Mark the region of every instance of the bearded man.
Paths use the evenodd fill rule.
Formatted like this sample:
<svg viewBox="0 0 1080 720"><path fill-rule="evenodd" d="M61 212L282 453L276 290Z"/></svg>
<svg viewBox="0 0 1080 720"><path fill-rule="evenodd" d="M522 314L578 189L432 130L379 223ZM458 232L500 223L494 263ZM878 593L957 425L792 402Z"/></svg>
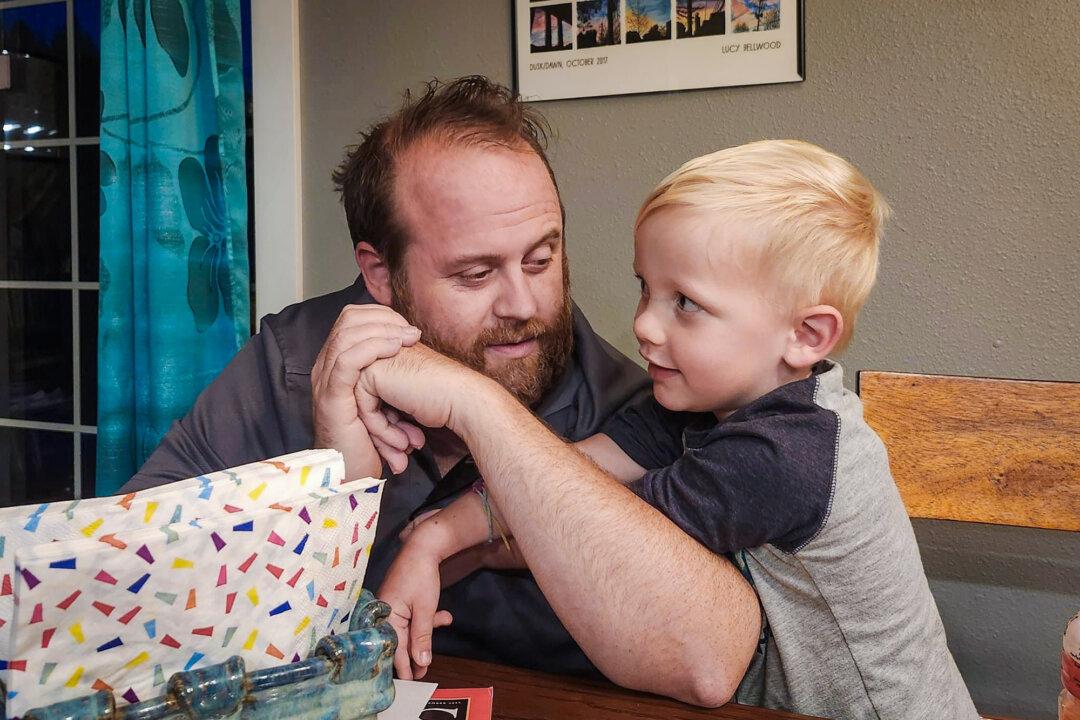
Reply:
<svg viewBox="0 0 1080 720"><path fill-rule="evenodd" d="M362 367L419 341L495 379L561 436L573 442L596 433L605 419L649 388L643 371L596 335L570 298L562 203L544 149L547 133L543 119L508 90L479 76L430 84L426 93L366 132L335 173L361 276L345 290L305 301L263 319L260 330L169 433L124 491L136 490L311 447L334 447L345 456L347 477L386 476L381 515L364 585L377 588L400 546L399 533L418 513L443 505L479 479L462 441L450 434L430 433L426 440L390 412L391 432L405 433L415 450L407 454L383 447L387 468L360 417L365 397L355 390ZM444 589L440 606L453 614L453 624L434 634L435 652L564 673L594 674L598 664L617 682L714 705L717 669L709 659L733 656L715 644L719 625L744 650L755 643L759 614L753 592L730 563L670 567L684 582L698 572L704 593L712 595L719 584L732 622L717 618L713 603L688 602L659 581L655 587L633 587L619 552L606 559L601 552L594 562L612 564L606 575L628 593L646 594L657 617L672 613L671 633L686 655L655 657L648 637L635 639L637 619L603 596L576 609L579 622L612 630L594 635L585 653L571 637L528 571L501 569L497 559ZM553 533L605 533L621 547L652 542L652 529L597 519L597 527L552 528ZM664 529L689 556L701 553L695 542L673 526ZM639 501L629 498L625 516L632 520ZM719 673L740 678L745 665ZM507 427L505 443L514 445L514 428ZM620 508L607 508L606 519L620 514ZM584 580L567 576L567 588ZM640 640L640 652L625 652Z"/></svg>

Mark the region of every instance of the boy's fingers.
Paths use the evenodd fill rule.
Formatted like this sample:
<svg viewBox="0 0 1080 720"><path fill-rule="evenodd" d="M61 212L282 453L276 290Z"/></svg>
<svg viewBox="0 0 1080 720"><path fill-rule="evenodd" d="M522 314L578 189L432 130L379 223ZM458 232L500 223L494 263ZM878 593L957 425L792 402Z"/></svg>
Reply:
<svg viewBox="0 0 1080 720"><path fill-rule="evenodd" d="M414 665L426 668L431 663L431 639L433 627L434 612L414 609L409 628L409 654L413 661Z"/></svg>
<svg viewBox="0 0 1080 720"><path fill-rule="evenodd" d="M404 680L413 680L408 650L408 625L406 620L397 618L391 616L391 624L394 628L397 635L398 641L393 660L393 665L398 678Z"/></svg>
<svg viewBox="0 0 1080 720"><path fill-rule="evenodd" d="M453 620L451 613L447 611L437 611L433 617L433 628L438 628L447 626L451 624ZM428 654L427 664L421 664L414 660L411 668L414 680L420 680L427 674L429 667L431 658ZM430 649L430 640L428 646Z"/></svg>
<svg viewBox="0 0 1080 720"><path fill-rule="evenodd" d="M412 674L411 665L408 652L408 646L407 641L402 642L400 639L394 655L393 664L397 677L402 680L410 680L414 679Z"/></svg>

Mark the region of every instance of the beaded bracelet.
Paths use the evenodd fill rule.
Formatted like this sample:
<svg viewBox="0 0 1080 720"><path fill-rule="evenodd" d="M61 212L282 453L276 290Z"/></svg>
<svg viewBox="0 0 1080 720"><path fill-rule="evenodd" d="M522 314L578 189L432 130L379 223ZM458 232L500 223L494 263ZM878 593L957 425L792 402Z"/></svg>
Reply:
<svg viewBox="0 0 1080 720"><path fill-rule="evenodd" d="M511 550L508 538L500 524L492 512L484 481L482 478L474 482L472 486L472 490L477 493L481 500L487 521L488 527L488 536L486 542L488 544L494 542L496 532L497 532L507 550Z"/></svg>

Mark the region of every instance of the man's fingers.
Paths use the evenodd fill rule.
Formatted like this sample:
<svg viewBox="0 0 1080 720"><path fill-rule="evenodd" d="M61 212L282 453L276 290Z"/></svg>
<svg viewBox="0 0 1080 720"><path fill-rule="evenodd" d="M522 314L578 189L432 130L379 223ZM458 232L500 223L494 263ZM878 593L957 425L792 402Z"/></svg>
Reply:
<svg viewBox="0 0 1080 720"><path fill-rule="evenodd" d="M448 626L453 623L453 616L449 611L441 610L436 613L433 620L434 629Z"/></svg>
<svg viewBox="0 0 1080 720"><path fill-rule="evenodd" d="M385 444L380 440L372 436L371 439L373 445L380 456L389 467L393 474L399 474L404 471L408 464L408 456L403 452Z"/></svg>
<svg viewBox="0 0 1080 720"><path fill-rule="evenodd" d="M323 378L312 378L313 408L317 419L328 416L336 423L347 423L356 419L357 415L354 391L359 382L361 371L378 358L394 356L401 348L400 338L373 339L340 354L328 365L323 367Z"/></svg>
<svg viewBox="0 0 1080 720"><path fill-rule="evenodd" d="M411 423L404 421L397 422L397 427L403 431L408 438L411 449L419 449L423 447L426 439L423 431L417 426Z"/></svg>
<svg viewBox="0 0 1080 720"><path fill-rule="evenodd" d="M401 326L387 323L369 323L360 325L343 327L331 331L324 344L324 351L327 360L357 345L375 339L400 338L403 344L410 346L415 344L420 335L420 330L410 325Z"/></svg>
<svg viewBox="0 0 1080 720"><path fill-rule="evenodd" d="M398 313L387 306L379 304L352 304L344 307L335 322L335 327L371 323L384 323L405 326L409 324L407 320Z"/></svg>
<svg viewBox="0 0 1080 720"><path fill-rule="evenodd" d="M374 341L396 339L400 343L397 348L414 345L421 335L419 330L401 320L402 324L390 322L368 322L357 325L342 325L339 317L339 324L332 329L318 355L312 371L313 385L320 387L324 387L328 378L324 377L325 371L336 363L341 355L358 346L362 346Z"/></svg>
<svg viewBox="0 0 1080 720"><path fill-rule="evenodd" d="M346 389L351 392L358 382L360 371L373 363L377 359L391 357L401 350L402 344L401 337L385 337L381 338L370 338L338 354L324 371L326 376L325 389L333 391L342 391Z"/></svg>

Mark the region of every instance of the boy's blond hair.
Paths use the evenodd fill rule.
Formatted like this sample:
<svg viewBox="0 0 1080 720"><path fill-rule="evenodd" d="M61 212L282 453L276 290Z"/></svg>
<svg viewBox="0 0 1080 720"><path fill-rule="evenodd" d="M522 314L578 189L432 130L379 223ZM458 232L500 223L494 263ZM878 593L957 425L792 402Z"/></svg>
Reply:
<svg viewBox="0 0 1080 720"><path fill-rule="evenodd" d="M842 158L810 143L792 140L768 140L733 147L690 160L669 176L647 197L638 214L634 231L652 214L663 207L680 206L719 215L718 220L749 223L764 240L751 250L750 260L799 307L821 304L833 305L842 315L844 328L835 350L842 350L850 340L857 316L876 279L879 243L883 224L891 212L883 198L855 167Z"/></svg>

